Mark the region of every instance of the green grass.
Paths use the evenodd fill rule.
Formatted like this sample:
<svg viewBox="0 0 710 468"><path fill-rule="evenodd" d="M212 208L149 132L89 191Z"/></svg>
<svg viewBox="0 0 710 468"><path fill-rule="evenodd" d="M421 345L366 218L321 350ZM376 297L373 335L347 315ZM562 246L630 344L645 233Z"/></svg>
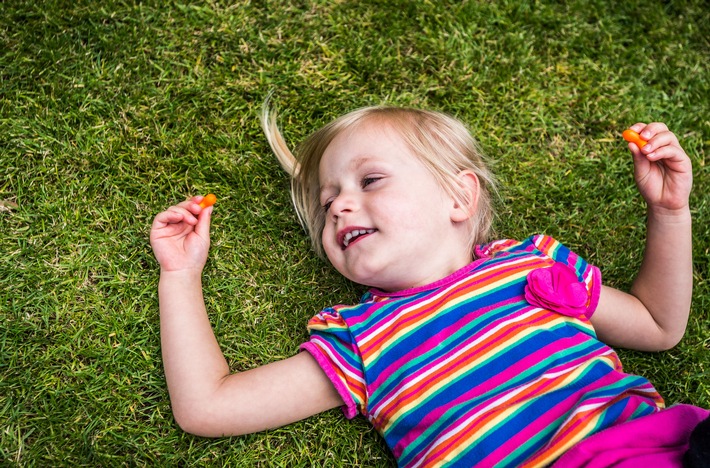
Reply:
<svg viewBox="0 0 710 468"><path fill-rule="evenodd" d="M261 466L391 466L386 447L362 419L348 423L337 409L283 429L217 441L182 434L172 419L161 363L156 291L159 272L146 238L154 214L189 195L211 191L218 195L211 254L205 273L205 295L215 331L233 370L241 370L294 354L306 336L305 323L322 305L355 300L361 290L341 279L314 256L290 206L287 180L269 151L256 119L262 100L273 88L287 139L295 143L323 123L356 107L384 102L444 110L467 122L493 160L502 184L497 233L520 238L539 231L554 235L602 268L606 283L625 289L640 263L644 236L644 206L633 185L630 159L619 132L636 121L664 120L677 133L694 164L695 276L694 306L686 337L677 348L659 355L620 351L627 370L648 376L670 403L685 402L710 408L710 223L708 153L710 146L710 12L705 1L449 2L366 1L220 2L4 0L0 7L0 464L28 466L198 465Z"/></svg>

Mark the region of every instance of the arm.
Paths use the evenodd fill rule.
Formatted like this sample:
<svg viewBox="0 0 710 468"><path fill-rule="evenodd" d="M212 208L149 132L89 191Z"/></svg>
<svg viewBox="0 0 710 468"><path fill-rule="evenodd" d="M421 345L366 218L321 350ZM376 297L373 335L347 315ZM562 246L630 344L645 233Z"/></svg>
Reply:
<svg viewBox="0 0 710 468"><path fill-rule="evenodd" d="M684 334L690 309L692 290L692 240L689 196L692 184L692 169L690 160L680 146L676 137L661 123L644 124L638 123L631 127L649 142L641 150L635 143L628 143L634 159L634 174L637 185L648 206L647 237L644 256L640 270L634 281L629 294L603 286L598 309L591 318L600 339L611 345L643 350L658 350L669 349L678 343Z"/></svg>
<svg viewBox="0 0 710 468"><path fill-rule="evenodd" d="M202 436L234 435L254 432L287 424L340 405L342 401L331 383L312 357L307 353L302 353L291 358L241 373L231 374L214 335L206 311L202 295L201 276L209 246L209 224L212 207L202 209L198 204L199 198L193 198L157 215L151 230L151 244L161 267L159 294L161 326L161 342L166 378L175 419L184 430Z"/></svg>

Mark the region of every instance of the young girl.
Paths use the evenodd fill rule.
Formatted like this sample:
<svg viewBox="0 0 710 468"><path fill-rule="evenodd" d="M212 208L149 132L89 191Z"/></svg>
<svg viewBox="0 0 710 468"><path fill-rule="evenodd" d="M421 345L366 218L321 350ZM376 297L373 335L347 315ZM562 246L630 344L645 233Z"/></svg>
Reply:
<svg viewBox="0 0 710 468"><path fill-rule="evenodd" d="M292 177L292 199L315 247L346 278L370 288L359 304L327 307L309 321L310 338L294 357L241 373L231 373L210 327L202 295L201 274L208 254L211 207L201 208L199 195L155 216L150 241L161 268L159 291L163 360L174 416L184 430L202 436L238 435L275 428L340 405L349 419L361 412L383 436L401 466L608 466L617 463L679 466L696 425L695 439L702 440L700 423L709 412L684 404L665 409L662 398L645 378L625 374L611 345L650 351L672 348L683 336L690 308L692 286L690 193L692 181L691 162L664 123L632 125L648 143L641 148L630 142L638 188L648 205L648 237L643 263L629 294L602 285L600 271L551 237L536 235L527 239L486 242L492 218L491 197L495 182L466 126L442 113L376 106L346 114L311 135L292 157L275 124L275 116L265 112L263 123L272 148ZM689 465L703 457L699 446L685 456Z"/></svg>

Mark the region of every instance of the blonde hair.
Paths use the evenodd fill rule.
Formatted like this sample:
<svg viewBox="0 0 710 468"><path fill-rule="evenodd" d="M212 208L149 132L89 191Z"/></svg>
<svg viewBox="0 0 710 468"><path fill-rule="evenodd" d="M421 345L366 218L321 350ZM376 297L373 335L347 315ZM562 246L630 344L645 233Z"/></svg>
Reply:
<svg viewBox="0 0 710 468"><path fill-rule="evenodd" d="M268 97L264 103L261 118L262 126L271 147L285 171L291 175L291 197L300 221L310 236L314 249L319 256L325 257L321 236L327 215L320 202L319 164L326 149L337 135L365 122L375 122L388 125L399 134L412 151L431 172L443 189L463 205L471 205L459 176L462 170L471 170L478 177L478 191L474 214L468 219L471 234L469 244L472 258L474 245L488 240L493 220L493 198L496 182L476 141L463 123L452 117L439 112L389 106L375 106L358 109L342 116L327 124L307 137L295 150L296 156L290 151L277 125L277 114L270 106Z"/></svg>

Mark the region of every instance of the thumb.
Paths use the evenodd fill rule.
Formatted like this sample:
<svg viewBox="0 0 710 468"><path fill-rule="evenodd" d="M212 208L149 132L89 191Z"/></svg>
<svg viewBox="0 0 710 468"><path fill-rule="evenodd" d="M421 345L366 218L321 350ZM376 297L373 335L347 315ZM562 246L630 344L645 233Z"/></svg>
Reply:
<svg viewBox="0 0 710 468"><path fill-rule="evenodd" d="M195 231L201 238L205 239L209 242L210 233L209 235L211 220L211 215L213 210L213 206L209 206L201 211L198 217L197 223L195 227Z"/></svg>
<svg viewBox="0 0 710 468"><path fill-rule="evenodd" d="M635 144L629 142L629 149L632 153L635 172L638 175L647 173L648 170L651 163L648 159L640 150Z"/></svg>

